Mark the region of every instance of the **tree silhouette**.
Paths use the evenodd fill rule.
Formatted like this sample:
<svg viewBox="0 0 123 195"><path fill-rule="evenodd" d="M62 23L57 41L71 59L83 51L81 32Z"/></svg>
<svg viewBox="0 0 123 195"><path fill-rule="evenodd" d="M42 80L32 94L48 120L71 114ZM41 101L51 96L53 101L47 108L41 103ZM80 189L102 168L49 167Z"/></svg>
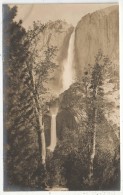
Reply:
<svg viewBox="0 0 123 195"><path fill-rule="evenodd" d="M4 136L5 151L5 176L6 174L5 180L8 183L5 183L5 188L12 187L14 185L18 188L26 187L25 188L31 187L34 188L37 186L41 190L44 174L43 173L46 167L45 162L46 155L45 154L45 140L44 131L43 116L47 109L46 101L50 100L50 97L48 96L49 99L42 101L42 94L46 94L46 90L43 85L43 82L46 81L49 75L49 71L56 67L55 63L52 60L55 54L56 50L53 46L45 45L45 49L43 51L43 57L38 55L37 51L33 49L37 43L37 35L44 31L45 26L38 22L33 24L33 28L27 32L25 30L21 25L22 21L17 22L13 21L13 20L17 13L17 7L10 8L7 4L2 7L4 12L3 17L3 53L4 59L3 63L4 83ZM35 174L40 168L41 170L37 177ZM39 180L36 184L36 176ZM36 56L40 57L38 62Z"/></svg>

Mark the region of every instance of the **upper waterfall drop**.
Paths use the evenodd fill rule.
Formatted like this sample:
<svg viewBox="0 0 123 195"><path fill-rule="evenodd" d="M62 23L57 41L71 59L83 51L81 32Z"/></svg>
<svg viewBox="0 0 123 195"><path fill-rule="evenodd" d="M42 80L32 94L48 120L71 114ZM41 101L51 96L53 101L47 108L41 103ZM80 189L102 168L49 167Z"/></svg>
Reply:
<svg viewBox="0 0 123 195"><path fill-rule="evenodd" d="M67 57L63 62L63 73L62 82L63 86L62 88L62 92L68 89L73 82L74 76L74 71L73 67L74 59L74 46L75 34L75 30L74 30L71 35L69 42L68 49Z"/></svg>
<svg viewBox="0 0 123 195"><path fill-rule="evenodd" d="M69 41L68 50L66 59L64 59L62 65L63 65L62 82L62 88L60 92L61 93L68 89L73 82L74 80L74 66L73 68L74 62L74 46L75 34L75 30L74 30L71 35ZM50 145L46 148L48 149L52 152L54 151L57 143L56 128L56 119L59 107L57 104L52 104L52 106L50 108L51 124L51 136Z"/></svg>

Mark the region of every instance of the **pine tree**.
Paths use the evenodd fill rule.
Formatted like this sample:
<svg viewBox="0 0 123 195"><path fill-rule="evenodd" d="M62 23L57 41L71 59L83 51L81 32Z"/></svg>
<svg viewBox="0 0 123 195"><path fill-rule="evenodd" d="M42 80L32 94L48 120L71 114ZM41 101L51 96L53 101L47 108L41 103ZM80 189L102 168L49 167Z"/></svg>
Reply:
<svg viewBox="0 0 123 195"><path fill-rule="evenodd" d="M37 148L37 141L35 129L37 125L36 119L34 113L34 107L31 94L30 92L24 83L29 81L29 79L25 73L26 72L26 68L24 64L26 57L27 51L24 46L23 41L26 33L24 27L23 29L21 25L22 21L19 21L19 23L13 21L13 20L17 13L17 9L18 8L14 7L10 9L8 5L4 5L3 8L3 69L3 79L4 87L3 85L4 103L3 101L4 107L4 165L5 177L4 185L5 189L8 189L15 185L18 187L24 186L27 187L30 185L30 178L36 168L37 164L38 151ZM30 171L32 168L32 174Z"/></svg>
<svg viewBox="0 0 123 195"><path fill-rule="evenodd" d="M104 98L103 81L103 66L101 63L102 56L102 52L100 51L99 51L96 57L95 64L92 71L91 75L91 81L89 98L88 115L89 133L90 142L89 147L90 158L89 169L89 175L88 175L90 182L93 177L94 160L96 152L96 136L98 129L98 123L102 120L104 108Z"/></svg>
<svg viewBox="0 0 123 195"><path fill-rule="evenodd" d="M17 13L17 6L10 9L8 5L3 5L3 54L4 58L3 59L4 89L3 94L4 92L4 145L5 161L4 159L5 169L5 181L4 183L5 189L10 188L14 188L11 186L15 185L19 188L34 188L38 187L40 190L42 187L42 177L45 177L44 170L41 168L43 160L43 154L45 157L45 145L43 145L45 137L43 139L44 133L43 115L46 109L46 104L40 100L41 95L45 93L46 89L42 85L44 80L48 77L48 70L56 66L51 60L56 50L55 48L47 46L44 51L44 59L40 58L40 63L36 63L35 57L36 59L37 52L32 50L32 45L37 44L36 39L37 35L43 31L45 25L41 25L34 23L33 30L28 31L28 34L22 26L22 20L18 23L13 20ZM36 64L35 69L33 64ZM33 77L35 73L36 77Z"/></svg>

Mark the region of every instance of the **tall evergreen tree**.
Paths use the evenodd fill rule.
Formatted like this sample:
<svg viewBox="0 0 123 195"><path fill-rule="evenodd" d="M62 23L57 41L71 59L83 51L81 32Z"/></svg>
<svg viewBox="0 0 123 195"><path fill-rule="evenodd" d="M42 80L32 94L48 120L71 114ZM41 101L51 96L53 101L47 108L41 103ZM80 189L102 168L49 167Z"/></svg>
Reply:
<svg viewBox="0 0 123 195"><path fill-rule="evenodd" d="M48 71L56 65L50 61L53 57L55 52L55 48L47 46L44 52L45 57L40 59L40 63L36 64L35 55L39 55L32 49L32 45L37 44L36 39L37 35L44 30L44 25L41 25L34 23L33 30L28 31L28 34L25 30L21 25L23 21L15 22L14 19L17 13L17 7L10 8L8 5L4 5L3 9L3 59L4 91L4 135L4 148L5 180L4 185L6 190L13 186L19 188L25 188L30 187L35 188L37 187L42 188L41 183L42 177L45 177L44 170L41 169L41 165L45 160L45 150L44 133L43 116L45 108L45 103L42 102L40 96L46 92L46 90L41 83L48 77ZM35 69L33 64L35 64Z"/></svg>
<svg viewBox="0 0 123 195"><path fill-rule="evenodd" d="M96 148L96 134L98 130L97 128L98 124L100 121L102 117L103 111L103 106L104 98L103 100L104 94L102 86L103 82L102 71L102 67L98 60L97 60L92 71L92 75L91 84L90 88L91 88L90 92L90 96L89 98L90 104L88 112L89 113L88 118L89 122L89 126L90 142L89 148L90 154L90 160L89 175L89 179L92 179L93 175L94 160L95 156Z"/></svg>
<svg viewBox="0 0 123 195"><path fill-rule="evenodd" d="M19 21L19 23L13 21L13 20L17 13L17 6L10 9L8 5L4 5L3 8L3 79L4 87L3 85L4 103L3 101L4 107L4 164L5 177L4 186L6 190L15 187L15 188L28 187L30 186L30 179L37 166L38 153L36 131L35 131L37 124L36 119L34 113L34 107L31 94L28 88L25 84L30 82L29 76L28 78L25 71L27 71L24 63L26 59L27 55L27 50L24 45L23 40L26 34L25 29L21 25L22 21Z"/></svg>

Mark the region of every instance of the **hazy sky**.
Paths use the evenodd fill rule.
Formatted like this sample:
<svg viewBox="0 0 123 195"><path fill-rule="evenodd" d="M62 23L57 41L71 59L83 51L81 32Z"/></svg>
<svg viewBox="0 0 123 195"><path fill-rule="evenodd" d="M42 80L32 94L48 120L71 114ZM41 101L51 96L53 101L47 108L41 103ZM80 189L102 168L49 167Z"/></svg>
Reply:
<svg viewBox="0 0 123 195"><path fill-rule="evenodd" d="M23 25L27 30L29 26L31 26L33 21L40 20L44 23L50 20L54 20L52 21L59 19L65 20L69 23L75 26L82 16L86 15L88 13L94 12L94 11L108 7L114 5L112 4L18 4L18 14L16 18L16 22L17 21L20 19L24 20L23 21Z"/></svg>

